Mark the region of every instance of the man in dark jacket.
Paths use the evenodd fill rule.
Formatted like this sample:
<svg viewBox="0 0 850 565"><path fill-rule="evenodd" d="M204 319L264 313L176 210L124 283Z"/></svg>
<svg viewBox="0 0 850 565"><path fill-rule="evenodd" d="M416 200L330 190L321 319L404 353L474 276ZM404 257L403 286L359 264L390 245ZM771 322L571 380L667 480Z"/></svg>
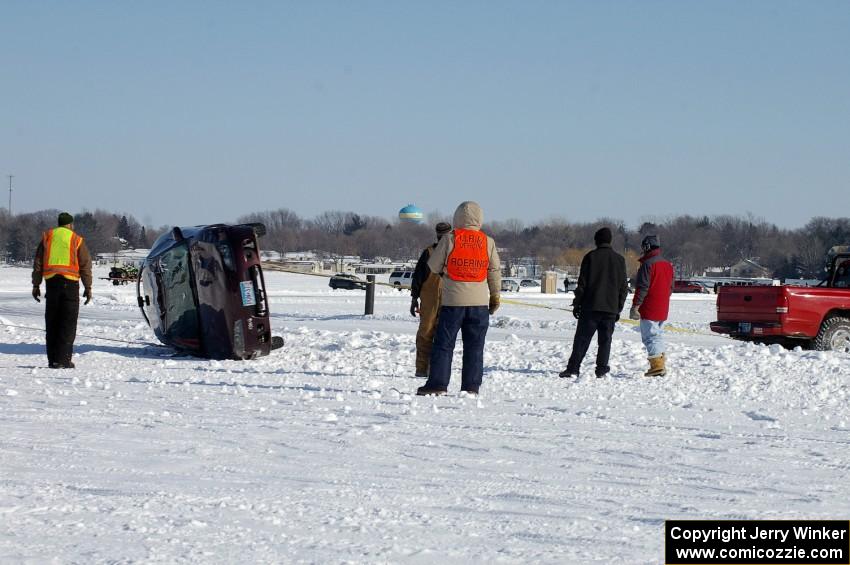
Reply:
<svg viewBox="0 0 850 565"><path fill-rule="evenodd" d="M416 365L415 376L421 378L428 378L431 351L439 313L441 292L441 277L432 274L428 266L428 260L438 243L434 243L423 250L417 263L412 277L410 314L415 317L418 313L420 317L420 322L416 337ZM452 226L445 222L439 222L435 227L437 242L446 234L451 232Z"/></svg>
<svg viewBox="0 0 850 565"><path fill-rule="evenodd" d="M625 261L624 257L611 248L612 234L610 228L604 227L595 232L594 239L597 248L584 256L573 302L573 314L578 320L571 356L566 369L559 374L560 377L577 377L584 357L588 349L594 333L597 333L598 346L595 375L600 378L611 370L608 364L614 326L624 305L628 292Z"/></svg>
<svg viewBox="0 0 850 565"><path fill-rule="evenodd" d="M92 297L92 264L89 252L82 237L73 231L73 217L65 212L58 215L58 227L45 231L36 252L32 275L32 297L39 302L41 294L40 287L42 280L46 280L46 308L45 313L47 354L49 367L53 369L65 369L74 368L72 356L79 310L79 288L82 281L84 288L85 305L89 303Z"/></svg>
<svg viewBox="0 0 850 565"><path fill-rule="evenodd" d="M666 372L666 358L664 353L663 326L668 316L670 299L674 281L674 270L671 264L662 257L659 237L655 235L647 235L642 241L641 246L643 253L639 260L641 264L636 279L636 288L629 317L634 320L640 320L640 328L642 340L647 350L650 367L644 376L664 376Z"/></svg>

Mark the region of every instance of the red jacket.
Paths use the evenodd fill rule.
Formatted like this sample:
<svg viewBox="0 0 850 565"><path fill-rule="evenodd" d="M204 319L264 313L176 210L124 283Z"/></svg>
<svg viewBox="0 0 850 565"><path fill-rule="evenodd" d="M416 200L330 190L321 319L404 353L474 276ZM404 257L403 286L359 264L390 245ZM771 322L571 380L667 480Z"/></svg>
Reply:
<svg viewBox="0 0 850 565"><path fill-rule="evenodd" d="M661 249L653 249L639 259L641 263L636 279L636 289L632 304L638 306L638 311L643 319L655 321L665 321L669 313L669 304L673 286L674 276L673 266L661 256Z"/></svg>

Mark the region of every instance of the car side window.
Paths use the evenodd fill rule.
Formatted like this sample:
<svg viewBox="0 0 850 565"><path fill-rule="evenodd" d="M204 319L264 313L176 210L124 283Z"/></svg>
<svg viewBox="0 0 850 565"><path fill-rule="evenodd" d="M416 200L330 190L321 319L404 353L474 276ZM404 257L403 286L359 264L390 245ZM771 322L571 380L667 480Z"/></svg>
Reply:
<svg viewBox="0 0 850 565"><path fill-rule="evenodd" d="M164 328L166 335L186 348L196 349L200 347L199 335L200 331L197 311L189 267L189 251L185 245L179 245L162 254L159 260L159 264L164 298Z"/></svg>

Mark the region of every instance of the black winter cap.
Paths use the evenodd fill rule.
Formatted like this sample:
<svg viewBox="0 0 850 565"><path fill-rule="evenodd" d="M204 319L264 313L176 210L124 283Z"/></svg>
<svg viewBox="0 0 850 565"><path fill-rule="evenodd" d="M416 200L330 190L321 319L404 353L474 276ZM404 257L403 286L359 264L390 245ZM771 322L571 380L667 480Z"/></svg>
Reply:
<svg viewBox="0 0 850 565"><path fill-rule="evenodd" d="M596 245L605 244L611 244L612 240L612 232L608 227L604 227L596 231L594 235L594 240Z"/></svg>
<svg viewBox="0 0 850 565"><path fill-rule="evenodd" d="M62 226L67 225L73 223L74 219L72 215L66 212L61 212L58 217L58 226Z"/></svg>
<svg viewBox="0 0 850 565"><path fill-rule="evenodd" d="M652 249L660 248L660 237L657 235L648 235L643 238L641 243L641 247L644 252L646 252Z"/></svg>

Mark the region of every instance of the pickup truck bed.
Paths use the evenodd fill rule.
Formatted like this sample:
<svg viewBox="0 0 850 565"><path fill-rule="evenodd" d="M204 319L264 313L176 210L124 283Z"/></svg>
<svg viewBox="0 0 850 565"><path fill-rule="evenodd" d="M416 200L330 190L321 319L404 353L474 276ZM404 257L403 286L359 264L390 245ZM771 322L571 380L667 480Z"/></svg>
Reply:
<svg viewBox="0 0 850 565"><path fill-rule="evenodd" d="M779 286L729 286L720 288L717 301L717 321L710 323L712 331L729 335L734 338L758 342L810 346L820 349L850 351L850 288Z"/></svg>

